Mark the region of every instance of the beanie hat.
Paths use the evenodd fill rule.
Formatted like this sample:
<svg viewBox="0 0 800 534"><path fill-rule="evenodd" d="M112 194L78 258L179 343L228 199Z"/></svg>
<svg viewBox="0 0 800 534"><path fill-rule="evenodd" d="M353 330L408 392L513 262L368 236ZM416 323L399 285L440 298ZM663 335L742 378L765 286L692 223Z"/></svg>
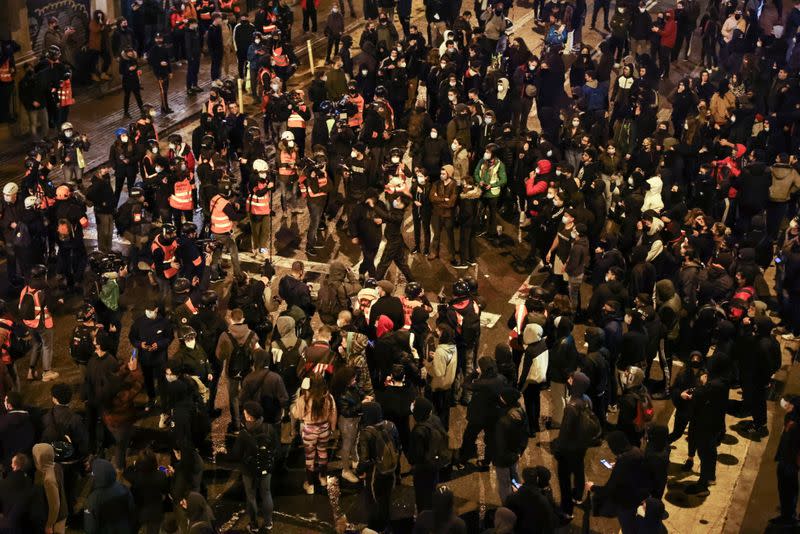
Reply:
<svg viewBox="0 0 800 534"><path fill-rule="evenodd" d="M387 280L382 280L377 283L377 286L383 290L386 295L391 295L394 293L395 287L393 283Z"/></svg>
<svg viewBox="0 0 800 534"><path fill-rule="evenodd" d="M453 165L448 164L443 166L442 165L442 169L448 177L452 178L454 175L455 170Z"/></svg>
<svg viewBox="0 0 800 534"><path fill-rule="evenodd" d="M427 398L423 397L418 397L414 400L412 414L416 422L423 422L427 420L430 416L433 411L433 404Z"/></svg>

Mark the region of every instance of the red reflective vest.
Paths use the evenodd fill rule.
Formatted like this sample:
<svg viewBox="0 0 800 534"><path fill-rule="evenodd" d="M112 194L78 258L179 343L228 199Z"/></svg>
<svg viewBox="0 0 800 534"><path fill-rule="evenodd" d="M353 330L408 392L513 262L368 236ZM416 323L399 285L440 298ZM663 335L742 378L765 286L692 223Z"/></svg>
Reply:
<svg viewBox="0 0 800 534"><path fill-rule="evenodd" d="M171 279L178 275L179 270L172 265L173 260L177 249L177 241L175 240L168 246L163 245L160 241L161 236L157 236L153 241L151 248L151 253L153 253L159 249L164 253L163 265L164 267L163 272L165 279ZM151 267L155 272L155 264L153 263Z"/></svg>
<svg viewBox="0 0 800 534"><path fill-rule="evenodd" d="M213 234L224 234L232 231L233 227L233 223L224 211L229 203L228 200L220 195L215 195L211 201L211 218L210 229Z"/></svg>
<svg viewBox="0 0 800 534"><path fill-rule="evenodd" d="M30 320L23 320L23 322L28 328L37 329L41 327L43 323L45 329L49 329L53 328L53 320L49 310L46 304L41 302L41 290L35 290L26 285L20 294L19 305L21 307L24 297L29 294L32 295L34 303L34 310L37 318Z"/></svg>
<svg viewBox="0 0 800 534"><path fill-rule="evenodd" d="M350 101L356 106L357 110L352 116L348 118L348 126L355 128L360 127L363 123L363 119L364 99L361 95L357 95L354 97L350 97Z"/></svg>
<svg viewBox="0 0 800 534"><path fill-rule="evenodd" d="M58 101L59 107L67 107L73 105L75 101L74 101L71 83L71 79L66 79L61 81L58 91Z"/></svg>
<svg viewBox="0 0 800 534"><path fill-rule="evenodd" d="M306 125L305 119L298 113L296 109L293 109L287 121L287 128L294 128L305 129ZM305 106L302 106L303 110L305 110Z"/></svg>
<svg viewBox="0 0 800 534"><path fill-rule="evenodd" d="M278 172L280 176L287 177L294 177L296 174L295 164L297 157L297 152L294 150L281 150L279 156L279 167Z"/></svg>
<svg viewBox="0 0 800 534"><path fill-rule="evenodd" d="M190 211L193 209L192 194L192 182L187 178L183 179L175 182L173 193L169 198L169 204L173 209L185 211Z"/></svg>
<svg viewBox="0 0 800 534"><path fill-rule="evenodd" d="M276 67L289 67L290 63L288 55L284 54L282 48L273 49L272 61L272 65Z"/></svg>
<svg viewBox="0 0 800 534"><path fill-rule="evenodd" d="M9 83L13 82L14 76L11 67L10 59L8 59L0 65L0 83Z"/></svg>

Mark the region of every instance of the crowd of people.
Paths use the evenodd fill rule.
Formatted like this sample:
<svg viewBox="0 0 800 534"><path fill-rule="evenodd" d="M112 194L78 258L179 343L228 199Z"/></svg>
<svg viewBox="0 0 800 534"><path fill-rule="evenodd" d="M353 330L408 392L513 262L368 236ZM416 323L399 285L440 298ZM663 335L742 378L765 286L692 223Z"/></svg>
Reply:
<svg viewBox="0 0 800 534"><path fill-rule="evenodd" d="M90 26L91 78L104 80L117 57L127 115L132 94L142 117L117 131L107 149L68 122L74 61L54 19L42 60L24 80L35 142L25 157L25 178L3 186L0 220L5 246L9 302L0 304L0 391L5 402L0 424L2 528L12 532L63 532L68 519L87 532L215 532L219 525L207 501L203 462L215 455L210 439L211 422L229 412L227 460L242 474L250 533L273 529L272 477L285 477L292 449L302 447L305 459L304 493L325 493L332 482L363 494L367 529L390 531L392 498L409 465L416 509L414 532L467 532L446 481L470 470L493 470L499 502L490 532L550 533L582 516L616 517L624 533L663 532L670 448L688 432L686 474L699 458L699 477L685 492L702 498L712 491L731 390L741 388L740 429L751 440L767 436L767 392L783 358L779 335L791 348L800 338L800 241L797 107L800 4L710 2L703 13L695 0L682 0L652 16L644 3L595 1L588 31L585 1L533 2L538 43L514 35L507 2L476 2L475 16L458 2L426 1L426 29L412 23L409 1L365 0L357 55L352 35L344 35L344 2L335 3L325 23L328 68L316 70L309 87L299 88L293 78L299 63L291 47L292 14L282 0L241 7L235 0L175 2L166 27L150 15L151 1L136 0L131 22L121 17L113 31L97 11ZM495 249L514 249L514 267L536 280L508 316L508 339L488 349L480 317L487 298L465 270ZM212 85L190 138L180 132L158 137L154 107L141 101L139 79L144 55L160 86L162 114L171 113L167 97L172 69L187 61L186 98L195 98L202 49L210 53ZM772 524L797 527L800 397L784 395L785 426L776 457L781 513ZM544 465L523 465L531 438L551 430L557 492ZM614 457L606 484L586 480L586 452L606 442ZM452 289L436 297L421 284L426 268L446 259L454 269ZM288 273L277 273L271 260L277 234L289 232L300 247ZM81 382L67 384L55 367L56 337L66 339ZM128 456L139 418L157 417L160 440ZM358 269L324 251L333 232L361 248ZM37 407L24 380L51 382L52 408ZM312 295L303 260L322 257L330 266ZM228 65L264 116L245 114ZM701 64L700 76L669 80L675 62ZM317 31L316 1L302 1L304 31ZM86 169L85 152L101 149L110 156L98 169ZM675 411L672 429L655 420L659 406ZM464 432L450 421L457 406L466 406ZM592 32L602 39L596 48L582 40ZM55 322L70 324L70 337L56 331ZM240 248L259 268L242 266ZM93 217L97 240L84 239ZM91 473L89 498L78 499ZM604 33L594 30L602 9Z"/></svg>

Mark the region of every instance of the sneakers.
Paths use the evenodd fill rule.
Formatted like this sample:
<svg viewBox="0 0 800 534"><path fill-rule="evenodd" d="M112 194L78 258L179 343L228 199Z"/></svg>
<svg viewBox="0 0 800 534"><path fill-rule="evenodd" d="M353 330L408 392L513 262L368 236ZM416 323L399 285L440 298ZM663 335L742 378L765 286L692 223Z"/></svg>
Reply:
<svg viewBox="0 0 800 534"><path fill-rule="evenodd" d="M693 495L706 496L710 494L710 491L707 484L704 482L698 481L698 482L689 486L685 491L686 495Z"/></svg>
<svg viewBox="0 0 800 534"><path fill-rule="evenodd" d="M59 373L51 370L45 370L42 376L42 381L46 382L51 381L56 379L60 376Z"/></svg>
<svg viewBox="0 0 800 534"><path fill-rule="evenodd" d="M314 485L310 484L306 481L304 482L303 483L303 488L307 495L313 495L315 491Z"/></svg>
<svg viewBox="0 0 800 534"><path fill-rule="evenodd" d="M788 341L795 341L799 339L800 339L800 338L796 336L792 333L788 333L781 335L781 339Z"/></svg>
<svg viewBox="0 0 800 534"><path fill-rule="evenodd" d="M259 532L259 529L257 525L251 523L247 525L246 529L249 534L255 534Z"/></svg>
<svg viewBox="0 0 800 534"><path fill-rule="evenodd" d="M327 476L323 475L319 475L319 480L321 487L326 488L328 484Z"/></svg>
<svg viewBox="0 0 800 534"><path fill-rule="evenodd" d="M37 372L33 369L29 368L27 376L27 380L30 381L38 380L39 376Z"/></svg>
<svg viewBox="0 0 800 534"><path fill-rule="evenodd" d="M353 471L349 469L344 469L341 474L341 478L342 478L348 482L354 484L359 482L359 478L358 477Z"/></svg>

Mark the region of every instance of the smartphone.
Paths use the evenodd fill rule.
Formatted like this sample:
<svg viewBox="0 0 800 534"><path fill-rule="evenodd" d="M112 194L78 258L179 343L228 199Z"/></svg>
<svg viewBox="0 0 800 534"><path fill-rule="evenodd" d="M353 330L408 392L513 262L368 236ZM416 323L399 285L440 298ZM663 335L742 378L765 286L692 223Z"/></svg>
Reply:
<svg viewBox="0 0 800 534"><path fill-rule="evenodd" d="M517 481L512 479L512 484L514 487L514 488L518 490L521 486L521 483Z"/></svg>
<svg viewBox="0 0 800 534"><path fill-rule="evenodd" d="M168 474L168 470L166 466L160 466L159 465L158 470L165 474Z"/></svg>
<svg viewBox="0 0 800 534"><path fill-rule="evenodd" d="M131 359L131 361L136 361L136 360L138 356L138 350L135 346L132 350Z"/></svg>
<svg viewBox="0 0 800 534"><path fill-rule="evenodd" d="M613 468L613 464L607 460L605 459L601 459L600 462L602 465L608 469L612 469Z"/></svg>

